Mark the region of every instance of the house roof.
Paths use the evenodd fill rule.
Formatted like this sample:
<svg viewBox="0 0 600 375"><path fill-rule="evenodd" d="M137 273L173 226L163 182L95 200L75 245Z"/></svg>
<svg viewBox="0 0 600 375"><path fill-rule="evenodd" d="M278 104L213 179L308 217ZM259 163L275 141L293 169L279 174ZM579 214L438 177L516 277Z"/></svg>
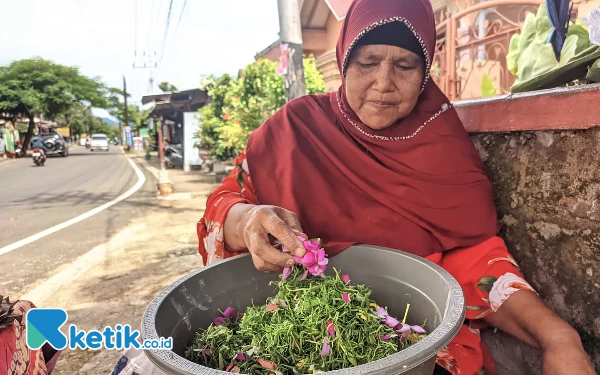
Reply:
<svg viewBox="0 0 600 375"><path fill-rule="evenodd" d="M198 89L193 89L176 92L145 96L141 99L143 104L154 102L155 106L151 114L153 116L168 116L175 112L195 111L204 106L209 100L208 94L206 91Z"/></svg>

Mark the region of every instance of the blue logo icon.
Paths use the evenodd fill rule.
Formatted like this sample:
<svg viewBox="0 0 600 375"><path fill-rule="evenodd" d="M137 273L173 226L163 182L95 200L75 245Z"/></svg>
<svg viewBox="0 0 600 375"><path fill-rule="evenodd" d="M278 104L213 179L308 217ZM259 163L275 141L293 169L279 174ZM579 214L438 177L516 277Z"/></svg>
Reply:
<svg viewBox="0 0 600 375"><path fill-rule="evenodd" d="M61 326L66 323L68 316L65 310L61 309L50 309L36 308L28 311L26 317L26 340L28 347L35 350L40 349L47 341L54 349L61 350L67 347L68 342L67 338L60 330Z"/></svg>
<svg viewBox="0 0 600 375"><path fill-rule="evenodd" d="M70 349L84 349L97 350L103 348L111 350L121 350L133 348L168 350L172 349L172 338L161 338L153 340L145 340L141 343L140 332L132 329L130 325L117 324L114 328L109 326L105 327L102 331L96 330L79 330L75 324L71 324L68 328L68 337L59 330L66 323L68 316L64 309L35 308L28 311L26 317L26 336L27 346L32 349L37 350L47 343L56 350Z"/></svg>

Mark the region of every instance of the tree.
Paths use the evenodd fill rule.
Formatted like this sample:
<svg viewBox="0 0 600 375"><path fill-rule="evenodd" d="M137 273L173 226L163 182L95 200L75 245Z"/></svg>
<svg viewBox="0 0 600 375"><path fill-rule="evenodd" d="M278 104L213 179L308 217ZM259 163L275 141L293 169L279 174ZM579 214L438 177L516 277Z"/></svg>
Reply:
<svg viewBox="0 0 600 375"><path fill-rule="evenodd" d="M167 82L161 82L158 87L159 87L160 90L164 92L174 92L178 91L177 87Z"/></svg>
<svg viewBox="0 0 600 375"><path fill-rule="evenodd" d="M78 68L64 66L39 58L15 61L6 67L0 67L0 111L15 115L24 115L30 120L23 146L25 151L32 137L35 124L34 120L35 116L42 115L52 120L67 112L78 103L82 103L99 108L106 108L108 105L105 88L98 78L90 78L80 74Z"/></svg>
<svg viewBox="0 0 600 375"><path fill-rule="evenodd" d="M211 99L210 103L201 109L202 127L198 135L201 140L201 145L211 149L214 157L218 160L226 160L235 156L245 148L249 135L286 103L284 77L276 74L277 62L261 59L245 67L237 79L227 75L218 78L210 76L203 80L201 87L207 91ZM317 68L314 57L304 57L305 75L307 94L316 94L324 92L325 84L321 75Z"/></svg>

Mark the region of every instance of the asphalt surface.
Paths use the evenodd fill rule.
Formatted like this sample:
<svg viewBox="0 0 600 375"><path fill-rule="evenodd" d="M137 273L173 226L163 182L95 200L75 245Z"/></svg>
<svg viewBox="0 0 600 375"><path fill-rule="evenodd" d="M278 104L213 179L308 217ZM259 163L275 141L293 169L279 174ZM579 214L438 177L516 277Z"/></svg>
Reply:
<svg viewBox="0 0 600 375"><path fill-rule="evenodd" d="M138 179L126 156L115 146L108 152L91 152L83 147L74 146L68 157L49 157L44 167L36 167L30 157L0 164L0 248L18 241L73 218L114 199L131 188ZM69 263L96 246L105 242L133 219L144 215L153 208L152 198L156 190L155 179L140 167L146 178L146 184L131 197L83 221L0 256L0 295L18 296L30 287L48 277L58 268Z"/></svg>

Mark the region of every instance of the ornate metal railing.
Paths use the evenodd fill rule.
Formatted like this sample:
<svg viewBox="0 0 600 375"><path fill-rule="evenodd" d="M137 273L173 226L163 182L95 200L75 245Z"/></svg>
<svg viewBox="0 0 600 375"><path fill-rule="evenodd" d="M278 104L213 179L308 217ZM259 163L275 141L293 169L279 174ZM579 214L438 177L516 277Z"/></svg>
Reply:
<svg viewBox="0 0 600 375"><path fill-rule="evenodd" d="M466 0L464 9L455 12L443 11L436 15L437 33L438 38L436 55L433 62L432 76L435 81L451 100L465 99L483 97L482 82L486 74L491 80L497 94L507 93L515 79L507 68L506 57L512 35L519 31L528 13L536 13L543 0L495 0L479 2L478 0Z"/></svg>

